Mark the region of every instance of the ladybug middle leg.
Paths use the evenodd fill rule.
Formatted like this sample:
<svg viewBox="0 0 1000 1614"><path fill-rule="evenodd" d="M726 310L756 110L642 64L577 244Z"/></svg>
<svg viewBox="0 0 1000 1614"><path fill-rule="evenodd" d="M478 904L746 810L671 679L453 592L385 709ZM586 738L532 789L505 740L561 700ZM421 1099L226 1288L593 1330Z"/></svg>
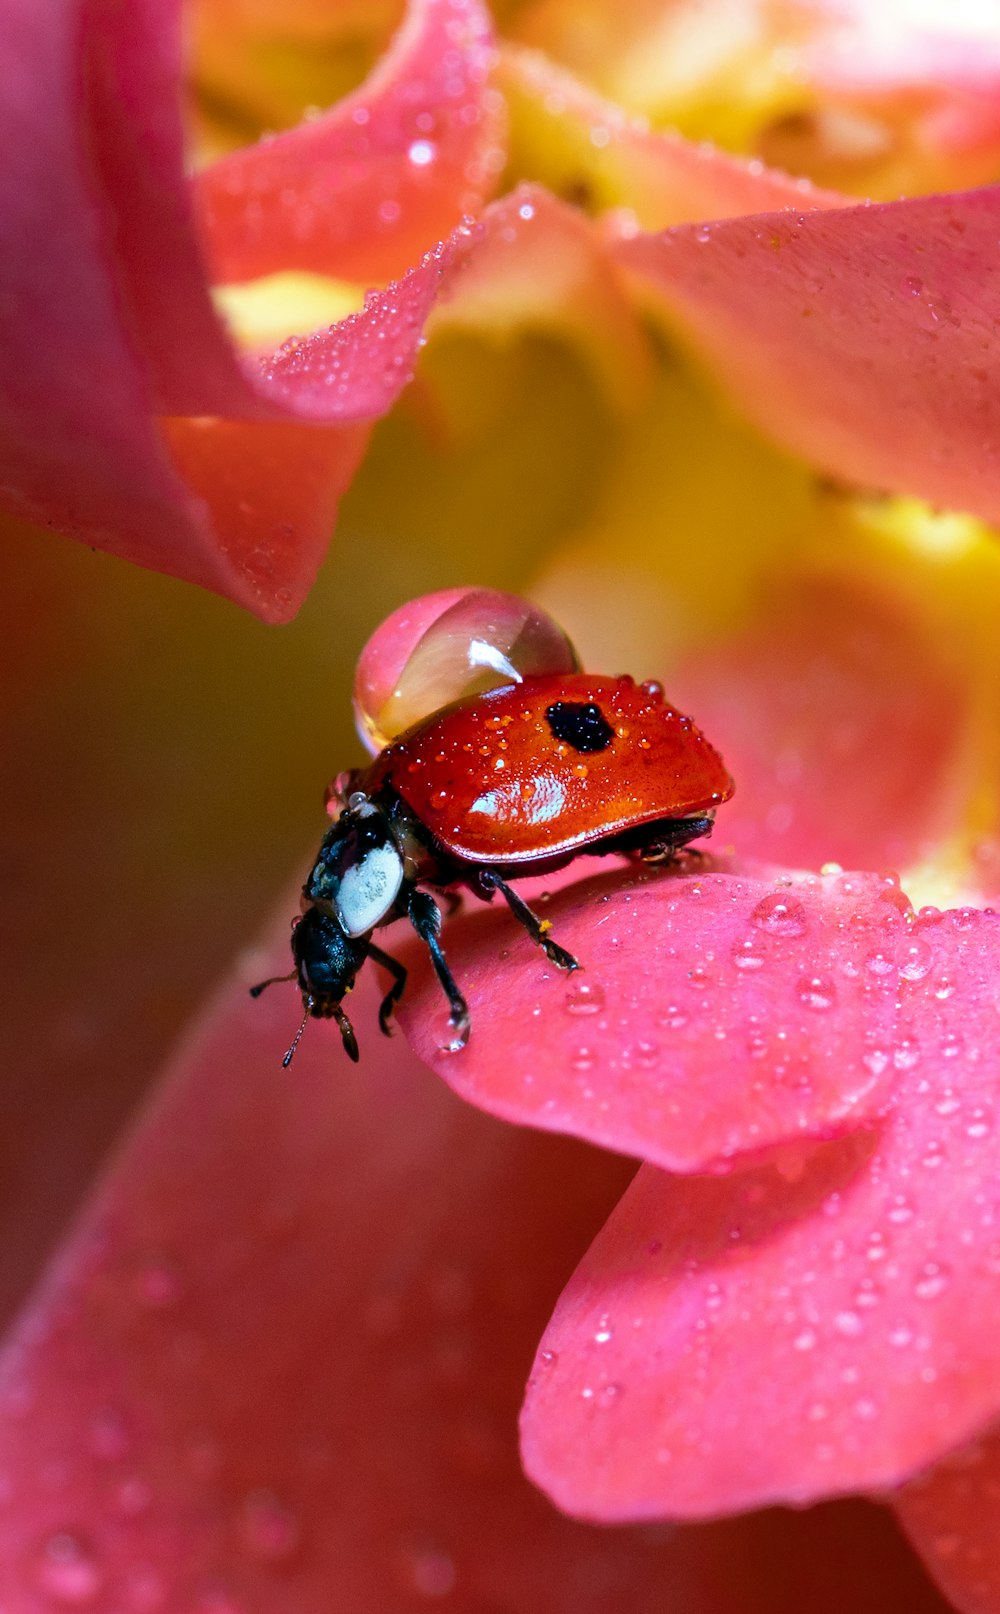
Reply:
<svg viewBox="0 0 1000 1614"><path fill-rule="evenodd" d="M539 918L513 889L493 870L484 870L479 873L478 881L481 888L488 892L499 891L507 903L512 913L536 943L541 946L548 959L558 967L567 971L575 971L581 967L577 959L564 948L550 938L551 922Z"/></svg>
<svg viewBox="0 0 1000 1614"><path fill-rule="evenodd" d="M410 893L407 905L407 914L416 932L427 945L435 972L450 1005L449 1022L456 1032L452 1042L446 1046L448 1052L459 1052L468 1042L471 1023L468 1006L451 973L439 941L442 919L441 912L437 904L429 894L415 889Z"/></svg>

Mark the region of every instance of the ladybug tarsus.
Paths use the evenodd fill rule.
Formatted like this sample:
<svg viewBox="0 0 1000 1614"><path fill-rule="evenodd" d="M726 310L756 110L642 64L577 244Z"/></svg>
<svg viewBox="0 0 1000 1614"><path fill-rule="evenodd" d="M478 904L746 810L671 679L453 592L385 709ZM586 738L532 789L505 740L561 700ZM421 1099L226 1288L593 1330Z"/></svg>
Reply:
<svg viewBox="0 0 1000 1614"><path fill-rule="evenodd" d="M542 948L550 962L569 973L582 967L573 955L550 938L551 922L539 918L495 870L484 870L480 875L480 885L488 892L499 891L507 903L512 913L536 943Z"/></svg>

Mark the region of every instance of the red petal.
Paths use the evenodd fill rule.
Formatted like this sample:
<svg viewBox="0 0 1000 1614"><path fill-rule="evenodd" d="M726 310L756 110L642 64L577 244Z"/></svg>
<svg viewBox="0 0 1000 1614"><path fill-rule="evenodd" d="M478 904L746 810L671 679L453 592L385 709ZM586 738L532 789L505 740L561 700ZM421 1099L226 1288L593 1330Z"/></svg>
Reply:
<svg viewBox="0 0 1000 1614"><path fill-rule="evenodd" d="M892 1042L897 1013L895 991L884 991L883 964L894 988L900 976L892 960L910 944L897 889L872 876L772 881L761 877L630 874L617 870L562 890L542 911L555 937L584 967L569 977L556 970L496 901L494 912L472 914L446 929L446 950L471 1010L473 1033L465 1051L449 1055L445 1005L424 961L406 952L417 971L415 989L407 994L402 1017L417 1052L463 1097L497 1115L551 1130L566 1131L677 1170L695 1171L784 1142L833 1136L880 1112L896 1074L882 1050Z"/></svg>
<svg viewBox="0 0 1000 1614"><path fill-rule="evenodd" d="M989 377L1000 305L993 268L1000 215L1000 188L833 211L731 220L622 241L616 249L621 260L655 285L669 309L748 415L781 441L829 473L861 484L918 494L934 502L1000 521L1000 403Z"/></svg>
<svg viewBox="0 0 1000 1614"><path fill-rule="evenodd" d="M370 438L367 425L320 428L290 423L254 423L182 418L162 422L172 458L189 488L204 501L201 519L230 567L224 591L267 621L287 621L301 606L323 560L336 519L340 499L353 478ZM164 553L158 569L174 571L173 556ZM141 561L149 565L149 550Z"/></svg>
<svg viewBox="0 0 1000 1614"><path fill-rule="evenodd" d="M938 1614L939 1606L872 1509L829 1510L806 1522L783 1516L708 1527L668 1538L589 1530L558 1516L520 1476L514 1433L519 1392L552 1292L624 1183L624 1163L563 1141L501 1127L455 1103L405 1051L374 1034L374 994L362 987L356 1014L367 1056L360 1072L349 1067L329 1029L312 1025L287 1076L276 1065L296 1009L291 988L251 1005L242 982L213 1011L6 1352L0 1380L6 1490L0 1516L0 1591L11 1614L68 1606L205 1614L238 1607L260 1614L374 1614L431 1601L516 1614L574 1614L608 1595L633 1614L683 1606L687 1614L799 1614L806 1596L815 1614L837 1614L857 1572L857 1614L903 1605L913 1614ZM285 935L269 964L283 967Z"/></svg>
<svg viewBox="0 0 1000 1614"><path fill-rule="evenodd" d="M1000 916L962 910L912 930L906 1007L881 1055L902 1069L893 1116L881 1128L824 1146L793 1176L775 1165L721 1179L677 1180L645 1169L571 1281L548 1332L523 1421L529 1471L570 1511L602 1519L714 1513L779 1499L799 1502L831 1493L896 1485L971 1435L1000 1410L995 1333L1000 1290L1000 1226L996 984L1000 970Z"/></svg>
<svg viewBox="0 0 1000 1614"><path fill-rule="evenodd" d="M196 176L193 194L216 280L236 281L296 267L361 282L394 278L466 215L477 213L494 185L502 162L502 100L486 86L494 56L487 15L465 0L425 0L412 8L393 45L368 82L324 116L220 160Z"/></svg>
<svg viewBox="0 0 1000 1614"><path fill-rule="evenodd" d="M1000 1560L994 1504L1000 1489L1000 1438L995 1434L960 1450L901 1492L895 1507L913 1543L940 1584L963 1614L996 1614L1000 1607Z"/></svg>
<svg viewBox="0 0 1000 1614"><path fill-rule="evenodd" d="M310 481L294 490L290 537L277 534L269 511L258 525L243 517L244 540L232 547L230 530L214 531L199 500L181 480L154 414L226 416L232 419L355 423L384 413L405 383L443 272L469 239L461 232L358 314L291 355L282 352L263 370L255 360L240 364L213 312L190 216L179 122L177 8L173 0L140 0L133 6L94 6L82 20L27 0L8 0L0 55L9 112L0 193L9 263L0 311L0 343L5 373L0 410L4 503L13 513L224 593L273 620L287 615L315 574L316 536L354 464L355 440L331 440L324 472L318 442L299 442L293 457L311 462ZM267 562L246 576L245 552L255 547L281 557L269 579ZM222 446L208 455L232 476L233 456ZM217 482L197 488L211 504L221 496ZM86 54L85 73L79 67L78 21Z"/></svg>

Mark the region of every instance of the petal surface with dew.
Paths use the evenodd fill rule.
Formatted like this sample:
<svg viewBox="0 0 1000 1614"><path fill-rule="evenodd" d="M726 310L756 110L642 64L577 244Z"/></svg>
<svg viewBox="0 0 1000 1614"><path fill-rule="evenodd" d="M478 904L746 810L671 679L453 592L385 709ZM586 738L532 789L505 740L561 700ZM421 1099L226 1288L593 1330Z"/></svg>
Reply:
<svg viewBox="0 0 1000 1614"><path fill-rule="evenodd" d="M1000 292L994 267L994 244L1000 217L1000 188L839 210L722 221L620 241L617 258L654 290L672 324L713 369L728 393L756 424L824 472L869 488L918 494L938 505L1000 521L1000 407L990 376Z"/></svg>
<svg viewBox="0 0 1000 1614"><path fill-rule="evenodd" d="M892 1111L882 1122L802 1156L723 1177L678 1179L644 1168L566 1290L541 1349L523 1420L527 1469L569 1512L600 1519L716 1514L778 1500L799 1504L836 1493L896 1487L988 1425L998 1412L995 1335L1000 1279L998 1082L994 1058L1000 966L1000 917L987 911L959 910L944 915L928 912L911 933L908 960L881 958L877 966L894 997L907 977L906 1006L889 1041L869 1052L900 1073Z"/></svg>
<svg viewBox="0 0 1000 1614"><path fill-rule="evenodd" d="M466 1099L510 1120L576 1135L682 1172L719 1168L741 1156L852 1130L882 1112L898 1074L881 1050L891 1045L900 1011L896 994L910 939L900 889L876 876L780 878L712 872L608 873L565 888L537 910L551 924L551 935L584 966L568 976L554 968L507 912L473 913L448 925L445 941L454 972L469 1002L473 1031L466 1050L448 1054L444 1004L424 962L408 944L403 956L415 969L415 990L407 994L400 1016L416 1051Z"/></svg>

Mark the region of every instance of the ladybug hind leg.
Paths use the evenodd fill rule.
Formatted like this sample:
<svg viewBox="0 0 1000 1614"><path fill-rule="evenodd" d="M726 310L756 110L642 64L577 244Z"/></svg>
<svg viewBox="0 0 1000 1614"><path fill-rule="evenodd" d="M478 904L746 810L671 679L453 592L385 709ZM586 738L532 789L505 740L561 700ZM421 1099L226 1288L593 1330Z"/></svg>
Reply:
<svg viewBox="0 0 1000 1614"><path fill-rule="evenodd" d="M494 870L483 870L479 876L479 883L487 891L498 891L504 898L514 916L536 943L542 948L550 962L567 971L575 971L581 967L577 959L549 936L550 922L539 918L513 889Z"/></svg>
<svg viewBox="0 0 1000 1614"><path fill-rule="evenodd" d="M453 1040L445 1049L449 1052L458 1052L467 1044L471 1026L468 1006L452 975L439 940L442 918L438 905L430 895L415 889L410 895L407 908L408 917L416 932L428 947L435 972L449 1003L450 1009L449 1021L455 1032Z"/></svg>

